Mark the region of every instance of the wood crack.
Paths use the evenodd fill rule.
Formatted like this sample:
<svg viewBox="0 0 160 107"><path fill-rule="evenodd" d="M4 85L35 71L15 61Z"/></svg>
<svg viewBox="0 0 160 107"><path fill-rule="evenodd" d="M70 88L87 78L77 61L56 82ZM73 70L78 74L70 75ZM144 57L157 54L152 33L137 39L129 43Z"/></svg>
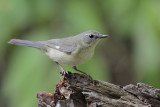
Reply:
<svg viewBox="0 0 160 107"><path fill-rule="evenodd" d="M37 97L39 100L38 107L160 107L160 90L147 85L143 83L139 83L136 85L132 85L132 84L122 87L124 86L119 86L106 82L98 80L92 80L94 81L88 80L88 76L77 74L78 73L73 73L67 72L69 73L65 74L63 79L56 85L56 89L54 93L53 94L45 92L41 92L37 93Z"/></svg>

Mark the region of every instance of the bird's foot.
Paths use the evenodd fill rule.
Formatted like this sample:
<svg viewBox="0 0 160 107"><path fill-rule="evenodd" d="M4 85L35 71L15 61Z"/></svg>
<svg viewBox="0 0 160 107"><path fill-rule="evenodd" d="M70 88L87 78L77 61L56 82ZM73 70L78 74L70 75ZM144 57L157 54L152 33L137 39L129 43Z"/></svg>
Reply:
<svg viewBox="0 0 160 107"><path fill-rule="evenodd" d="M93 81L92 77L88 74L80 70L78 70L76 66L73 66L72 68L77 71L82 73L87 76L87 79L91 81Z"/></svg>
<svg viewBox="0 0 160 107"><path fill-rule="evenodd" d="M60 72L60 75L63 76L66 74L68 74L68 72L64 70Z"/></svg>
<svg viewBox="0 0 160 107"><path fill-rule="evenodd" d="M85 75L86 75L88 80L93 81L93 79L89 74L85 73Z"/></svg>

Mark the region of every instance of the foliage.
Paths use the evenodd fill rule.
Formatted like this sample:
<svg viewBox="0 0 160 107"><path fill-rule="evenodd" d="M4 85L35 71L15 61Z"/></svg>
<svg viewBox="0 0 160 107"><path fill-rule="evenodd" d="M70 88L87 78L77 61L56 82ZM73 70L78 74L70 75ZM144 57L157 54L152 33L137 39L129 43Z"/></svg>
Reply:
<svg viewBox="0 0 160 107"><path fill-rule="evenodd" d="M26 0L14 0L10 1L0 0L0 67L2 92L1 93L4 99L0 106L4 105L8 107L35 107L37 102L35 96L37 91L46 91L53 92L55 84L60 80L59 69L54 62L53 62L40 52L35 49L10 45L6 43L11 39L15 38L31 40L35 41L42 40L65 37L77 34L87 30L96 30L104 34L110 34L110 38L108 40L104 40L98 45L93 59L83 65L79 66L79 68L88 73L95 79L104 80L112 80L113 77L108 73L110 67L108 64L110 60L108 61L103 53L104 50L118 50L117 48L105 48L110 47L106 42L112 41L113 37L118 39L116 41L128 40L128 37L132 42L131 55L130 55L133 60L134 71L136 74L137 79L134 81L141 81L160 88L159 84L160 66L159 67L160 61L160 19L159 8L160 1L156 0L129 0L114 0L76 1L70 0L66 1L58 0L60 1L52 0L34 0L30 1ZM64 67L68 70L73 71L70 67ZM102 47L105 47L103 50Z"/></svg>

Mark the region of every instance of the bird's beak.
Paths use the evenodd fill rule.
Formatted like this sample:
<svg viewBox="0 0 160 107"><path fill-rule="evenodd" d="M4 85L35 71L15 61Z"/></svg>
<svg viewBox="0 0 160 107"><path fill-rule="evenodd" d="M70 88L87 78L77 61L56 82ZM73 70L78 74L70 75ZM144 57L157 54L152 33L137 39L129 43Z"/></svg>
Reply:
<svg viewBox="0 0 160 107"><path fill-rule="evenodd" d="M110 36L108 35L104 35L100 36L100 38L106 38Z"/></svg>

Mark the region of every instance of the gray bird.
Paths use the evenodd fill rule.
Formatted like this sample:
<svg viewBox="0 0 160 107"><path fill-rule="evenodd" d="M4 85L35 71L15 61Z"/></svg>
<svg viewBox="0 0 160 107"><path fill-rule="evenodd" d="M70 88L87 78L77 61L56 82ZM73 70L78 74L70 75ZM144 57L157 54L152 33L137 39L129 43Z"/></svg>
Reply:
<svg viewBox="0 0 160 107"><path fill-rule="evenodd" d="M62 67L60 64L64 65L68 65L72 66L73 69L82 73L88 75L88 74L80 70L78 70L76 66L84 63L91 59L94 53L95 48L99 41L103 38L105 38L109 36L107 35L103 35L100 33L99 32L90 30L82 33L75 36L64 38L47 40L45 41L39 41L35 42L26 40L14 39L10 40L8 43L16 45L21 45L36 48L40 50L44 53L54 61L56 62L56 63L60 68L62 72L62 74L65 74L66 72Z"/></svg>

